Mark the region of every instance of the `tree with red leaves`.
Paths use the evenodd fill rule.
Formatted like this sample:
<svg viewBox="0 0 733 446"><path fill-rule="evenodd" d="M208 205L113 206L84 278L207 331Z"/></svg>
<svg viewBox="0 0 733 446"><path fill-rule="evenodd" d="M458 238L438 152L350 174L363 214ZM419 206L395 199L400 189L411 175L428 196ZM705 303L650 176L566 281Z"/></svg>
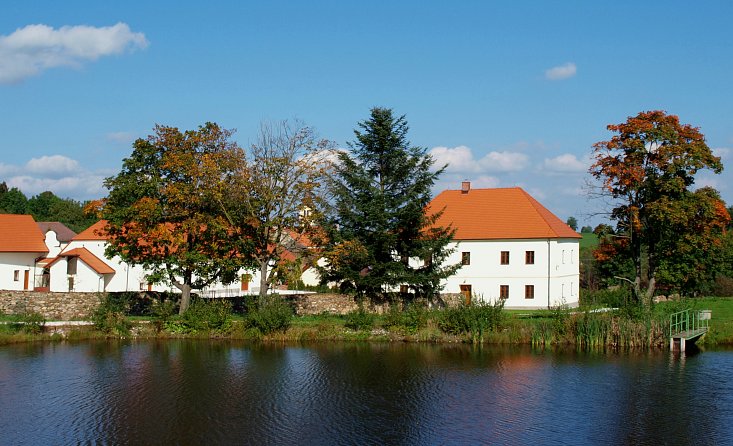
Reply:
<svg viewBox="0 0 733 446"><path fill-rule="evenodd" d="M598 262L624 255L634 265L631 277L617 276L632 285L635 296L645 307L650 304L658 284L685 293L695 292L714 270L714 251L721 248L722 234L730 220L724 204L717 192L712 187L691 191L698 170L707 169L719 174L723 168L719 157L714 156L699 128L680 123L679 118L661 111L640 112L623 123L606 127L616 134L609 140L596 143L593 147L594 162L589 171L600 183L602 193L614 201L609 217L616 222L616 234L603 240L596 255Z"/></svg>

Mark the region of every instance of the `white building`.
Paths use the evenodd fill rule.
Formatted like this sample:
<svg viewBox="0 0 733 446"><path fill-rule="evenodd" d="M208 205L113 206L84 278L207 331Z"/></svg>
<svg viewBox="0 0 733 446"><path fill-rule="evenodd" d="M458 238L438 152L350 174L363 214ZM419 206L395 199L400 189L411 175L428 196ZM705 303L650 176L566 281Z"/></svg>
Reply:
<svg viewBox="0 0 733 446"><path fill-rule="evenodd" d="M170 286L148 284L147 274L142 266L128 264L117 256L109 258L105 255L105 249L107 245L107 234L103 231L107 221L102 220L75 236L61 252L47 264L46 269L50 277L50 291L55 292L69 291L82 292L115 292L148 290L149 291L170 291Z"/></svg>
<svg viewBox="0 0 733 446"><path fill-rule="evenodd" d="M44 241L44 235L36 224L32 216L28 215L22 215L0 214L0 290L33 290L35 277L37 273L36 261L46 256L48 249Z"/></svg>
<svg viewBox="0 0 733 446"><path fill-rule="evenodd" d="M521 188L471 189L469 182L464 182L461 190L446 190L434 198L429 207L432 212L444 211L437 223L442 226L451 225L456 231L454 236L456 252L447 260L447 264L462 264L461 268L444 282L443 293L463 293L469 300L472 295L487 301L505 300L505 308L545 308L562 304L576 307L579 303L579 235Z"/></svg>

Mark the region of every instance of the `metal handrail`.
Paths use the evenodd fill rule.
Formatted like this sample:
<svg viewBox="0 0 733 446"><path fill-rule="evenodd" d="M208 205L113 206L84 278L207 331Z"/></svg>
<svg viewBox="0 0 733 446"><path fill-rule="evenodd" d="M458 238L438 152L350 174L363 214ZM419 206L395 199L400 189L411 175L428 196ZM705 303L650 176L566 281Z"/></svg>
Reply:
<svg viewBox="0 0 733 446"><path fill-rule="evenodd" d="M701 318L702 311L697 311L691 314L689 309L677 312L670 315L670 336L672 336L679 333L686 332L690 333L702 331L707 331L709 327L709 320Z"/></svg>

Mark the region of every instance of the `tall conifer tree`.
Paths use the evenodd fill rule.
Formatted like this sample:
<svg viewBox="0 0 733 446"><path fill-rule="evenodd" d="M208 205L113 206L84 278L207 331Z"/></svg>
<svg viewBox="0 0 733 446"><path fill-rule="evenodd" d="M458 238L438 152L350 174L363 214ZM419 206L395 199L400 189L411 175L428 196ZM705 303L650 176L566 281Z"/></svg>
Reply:
<svg viewBox="0 0 733 446"><path fill-rule="evenodd" d="M394 117L391 109L373 108L369 119L359 123L355 131L356 140L348 145L352 151L340 153L338 166L332 182L333 200L325 228L330 228L330 243L325 253L328 264L321 272L324 279L340 283L343 290L355 292L363 297L378 298L405 285L417 295L430 297L440 289L440 281L454 272L458 266L447 266L443 263L452 251L448 248L454 230L435 226L439 213L429 215L424 212L431 199L431 188L445 167L433 171L434 161L425 148L413 147L407 139L408 126L404 116Z"/></svg>

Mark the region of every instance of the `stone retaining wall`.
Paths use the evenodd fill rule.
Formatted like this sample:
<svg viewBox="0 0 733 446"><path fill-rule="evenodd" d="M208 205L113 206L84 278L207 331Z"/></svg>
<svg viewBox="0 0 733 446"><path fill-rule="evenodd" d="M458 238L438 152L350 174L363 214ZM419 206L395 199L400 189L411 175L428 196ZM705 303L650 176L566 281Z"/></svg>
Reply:
<svg viewBox="0 0 733 446"><path fill-rule="evenodd" d="M337 314L342 315L358 309L358 305L353 297L347 295L332 293L319 293L315 294L296 295L292 297L295 308L296 314L301 315L312 315L324 313Z"/></svg>
<svg viewBox="0 0 733 446"><path fill-rule="evenodd" d="M39 313L49 320L80 320L87 319L91 311L98 306L101 294L97 293L61 292L11 291L0 291L0 312L7 314Z"/></svg>

